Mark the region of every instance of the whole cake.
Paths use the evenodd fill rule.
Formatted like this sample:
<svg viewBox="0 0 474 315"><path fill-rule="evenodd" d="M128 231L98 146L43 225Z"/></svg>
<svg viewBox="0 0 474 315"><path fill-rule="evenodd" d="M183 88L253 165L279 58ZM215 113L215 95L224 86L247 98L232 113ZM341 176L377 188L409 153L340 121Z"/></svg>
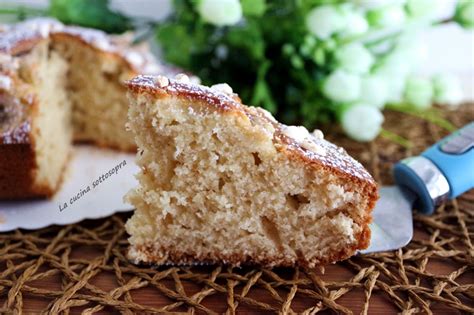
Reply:
<svg viewBox="0 0 474 315"><path fill-rule="evenodd" d="M11 199L52 195L58 188L69 157L72 140L85 141L122 150L134 150L136 146L131 135L124 129L128 106L124 81L140 73L173 73L172 69L157 63L145 47L131 47L129 36L109 36L100 31L64 25L53 19L34 19L17 24L0 26L0 199Z"/></svg>
<svg viewBox="0 0 474 315"><path fill-rule="evenodd" d="M129 256L135 263L162 264L228 263L232 265L255 264L266 266L295 266L312 267L342 260L367 247L370 239L371 211L378 197L376 183L366 170L342 149L324 140L321 131L310 133L303 127L287 126L278 122L265 110L243 105L228 85L222 84L210 87L192 84L186 76L181 75L173 79L163 76L139 76L127 83L130 101L128 128L133 132L138 148L137 162L142 171L137 175L139 186L125 197L137 208L126 225L130 243Z"/></svg>

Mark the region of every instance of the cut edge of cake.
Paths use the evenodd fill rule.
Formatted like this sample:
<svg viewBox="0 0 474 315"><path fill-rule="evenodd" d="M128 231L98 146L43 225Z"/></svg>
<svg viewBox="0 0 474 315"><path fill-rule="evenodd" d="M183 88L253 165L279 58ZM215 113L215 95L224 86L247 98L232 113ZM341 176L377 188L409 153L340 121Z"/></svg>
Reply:
<svg viewBox="0 0 474 315"><path fill-rule="evenodd" d="M131 34L112 36L98 30L64 25L56 20L48 18L37 18L9 25L0 25L0 200L46 197L51 197L60 187L72 151L71 142L83 142L123 151L136 152L136 146L132 138L125 130L128 106L124 81L140 73L178 73L175 68L157 62L144 45L131 46Z"/></svg>

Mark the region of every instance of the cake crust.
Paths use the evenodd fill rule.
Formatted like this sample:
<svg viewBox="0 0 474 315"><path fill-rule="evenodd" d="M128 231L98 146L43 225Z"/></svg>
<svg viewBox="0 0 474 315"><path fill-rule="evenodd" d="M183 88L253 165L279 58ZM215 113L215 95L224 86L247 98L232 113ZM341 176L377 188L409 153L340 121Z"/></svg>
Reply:
<svg viewBox="0 0 474 315"><path fill-rule="evenodd" d="M177 72L177 70L170 66L158 63L152 55L146 49L134 48L130 47L129 43L130 39L122 36L111 36L99 30L65 25L56 20L48 18L38 18L11 25L0 25L0 53L7 55L14 56L26 53L30 51L42 41L53 38L60 38L78 41L84 45L95 50L100 53L104 53L122 60L127 63L131 71L137 73L169 73Z"/></svg>
<svg viewBox="0 0 474 315"><path fill-rule="evenodd" d="M368 247L370 240L370 232L371 212L378 197L377 185L372 177L361 164L348 155L344 150L325 140L321 140L317 142L321 149L315 151L307 148L286 132L288 126L279 123L263 110L243 105L236 94L223 93L211 88L171 79L162 80L154 76L139 76L126 83L129 91L133 98L145 97L151 102L156 101L165 102L169 97L198 104L206 112L218 111L227 115L244 115L255 124L271 124L275 130L272 141L277 151L304 168L319 170L323 169L346 182L359 187L368 200L367 205L361 214L350 216L357 225L362 228L354 234L355 242L316 261L308 261L304 255L297 255L296 259L266 255L255 257L235 254L227 255L217 252L204 255L188 251L184 252L172 247L165 247L157 248L153 243L132 245L129 251L129 257L136 262L152 264L180 264L215 263L223 262L230 265L253 264L265 266L294 266L313 267L317 265L323 265L348 258L358 250ZM347 212L344 208L332 212L333 216ZM163 259L162 252L166 252L167 259Z"/></svg>

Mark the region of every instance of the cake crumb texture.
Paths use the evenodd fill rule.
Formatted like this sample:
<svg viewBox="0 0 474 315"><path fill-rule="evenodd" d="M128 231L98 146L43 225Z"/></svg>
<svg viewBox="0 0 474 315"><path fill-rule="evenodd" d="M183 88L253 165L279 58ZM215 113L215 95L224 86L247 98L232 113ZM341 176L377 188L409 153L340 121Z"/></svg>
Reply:
<svg viewBox="0 0 474 315"><path fill-rule="evenodd" d="M343 259L368 246L370 231L368 225L371 219L370 213L377 197L377 188L372 178L362 166L337 147L323 139L322 134L315 137L306 131L301 139L289 137L288 127L277 122L268 112L241 104L239 98L228 89L214 89L170 79L165 86L162 79L142 76L128 82L130 104L128 125L134 135L138 148L137 162L142 171L137 175L139 186L127 194L126 199L136 207L135 213L126 225L130 243L129 258L137 263L164 264L226 263L231 265L254 264L270 267L299 265L310 268Z"/></svg>

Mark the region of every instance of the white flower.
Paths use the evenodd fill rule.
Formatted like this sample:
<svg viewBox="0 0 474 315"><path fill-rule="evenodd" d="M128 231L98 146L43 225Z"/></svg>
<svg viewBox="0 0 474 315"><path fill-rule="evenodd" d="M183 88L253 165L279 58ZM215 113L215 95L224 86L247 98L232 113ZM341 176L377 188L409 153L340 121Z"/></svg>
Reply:
<svg viewBox="0 0 474 315"><path fill-rule="evenodd" d="M363 34L367 32L369 28L369 26L368 22L365 17L360 14L356 12L350 12L346 13L346 25L344 31L345 34L350 35L359 35Z"/></svg>
<svg viewBox="0 0 474 315"><path fill-rule="evenodd" d="M318 6L311 10L308 14L306 18L306 25L308 29L312 34L321 39L327 39L332 35L340 31L345 28L346 22L344 16L337 8L333 6L326 5L324 6Z"/></svg>
<svg viewBox="0 0 474 315"><path fill-rule="evenodd" d="M374 61L374 59L370 52L360 43L353 43L341 47L336 51L335 56L336 60L341 68L350 72L362 74L368 72Z"/></svg>
<svg viewBox="0 0 474 315"><path fill-rule="evenodd" d="M378 27L385 28L393 28L400 27L405 22L406 16L405 11L403 7L399 5L391 5L375 10L369 12L368 17L369 23Z"/></svg>
<svg viewBox="0 0 474 315"><path fill-rule="evenodd" d="M407 76L415 72L415 69L422 63L426 56L426 45L416 36L401 36L396 48L381 60L379 65L375 66L375 74L391 79L388 82L389 86L390 102L401 102L400 97L404 87L404 82Z"/></svg>
<svg viewBox="0 0 474 315"><path fill-rule="evenodd" d="M433 93L433 87L431 83L428 79L423 78L409 77L406 83L404 96L406 101L413 106L418 109L425 109L430 107L432 103Z"/></svg>
<svg viewBox="0 0 474 315"><path fill-rule="evenodd" d="M395 51L402 56L404 56L406 62L413 68L420 64L424 60L426 59L427 53L427 48L426 44L419 35L417 31L412 30L410 33L403 34L399 37L397 46Z"/></svg>
<svg viewBox="0 0 474 315"><path fill-rule="evenodd" d="M200 0L197 5L197 10L203 20L211 24L218 26L234 25L240 21L242 17L242 8L239 0Z"/></svg>
<svg viewBox="0 0 474 315"><path fill-rule="evenodd" d="M386 81L388 94L387 95L387 99L386 103L400 103L403 101L403 97L405 86L406 79L405 77L397 76L389 76L387 80Z"/></svg>
<svg viewBox="0 0 474 315"><path fill-rule="evenodd" d="M355 100L359 98L360 92L360 86L361 84L359 76L346 72L342 70L336 70L328 76L323 86L323 92L325 96L334 101L339 102L350 102Z"/></svg>
<svg viewBox="0 0 474 315"><path fill-rule="evenodd" d="M358 6L368 9L372 9L381 7L396 3L402 3L406 1L404 0L352 0L352 2Z"/></svg>
<svg viewBox="0 0 474 315"><path fill-rule="evenodd" d="M459 81L456 77L448 75L438 75L433 78L434 98L435 102L439 104L454 106L458 105L462 102L463 98L463 91L461 85Z"/></svg>
<svg viewBox="0 0 474 315"><path fill-rule="evenodd" d="M361 83L361 91L359 100L363 103L375 106L380 109L383 108L388 99L389 95L387 80L381 76L377 76L371 75L362 78Z"/></svg>
<svg viewBox="0 0 474 315"><path fill-rule="evenodd" d="M414 62L412 62L413 57L407 49L399 46L392 52L383 59L376 69L373 75L380 77L386 78L385 83L386 81L388 93L386 103L398 103L402 102L406 79L414 70Z"/></svg>
<svg viewBox="0 0 474 315"><path fill-rule="evenodd" d="M367 105L362 103L358 103L351 106L343 112L341 119L342 128L348 136L358 141L371 141L379 134L384 118L380 110L373 106Z"/></svg>
<svg viewBox="0 0 474 315"><path fill-rule="evenodd" d="M406 6L409 15L413 18L430 19L434 18L439 8L440 0L408 0Z"/></svg>
<svg viewBox="0 0 474 315"><path fill-rule="evenodd" d="M381 74L385 76L396 76L405 77L412 72L412 68L411 64L407 60L408 57L405 52L399 51L394 51L388 55L382 60L380 65L377 68L377 73Z"/></svg>

